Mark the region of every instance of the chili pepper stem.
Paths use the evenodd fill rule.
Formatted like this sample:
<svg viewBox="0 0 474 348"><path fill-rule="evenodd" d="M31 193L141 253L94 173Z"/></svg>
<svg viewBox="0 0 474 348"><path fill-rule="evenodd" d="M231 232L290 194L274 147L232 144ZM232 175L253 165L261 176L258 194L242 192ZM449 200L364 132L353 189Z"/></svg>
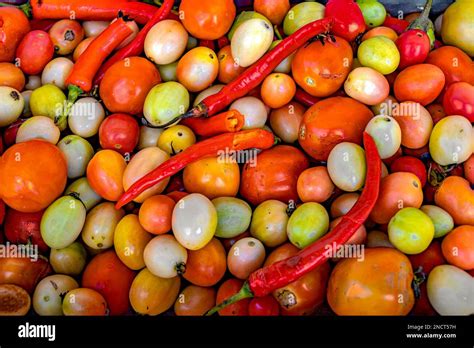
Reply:
<svg viewBox="0 0 474 348"><path fill-rule="evenodd" d="M155 128L166 128L171 126L182 120L189 118L196 117L207 117L207 108L203 103L199 103L198 105L194 107L184 114L178 116L174 118L166 123L162 125L156 126L150 126L148 127Z"/></svg>
<svg viewBox="0 0 474 348"><path fill-rule="evenodd" d="M246 298L253 298L254 296L253 292L251 291L249 283L246 281L242 287L239 291L239 292L225 300L218 305L213 308L206 313L205 316L210 316L214 314L224 308L237 302Z"/></svg>
<svg viewBox="0 0 474 348"><path fill-rule="evenodd" d="M71 111L72 107L78 98L83 92L82 89L74 85L69 85L68 88L68 96L65 108L64 109L60 116L56 117L55 122L58 125L66 121Z"/></svg>
<svg viewBox="0 0 474 348"><path fill-rule="evenodd" d="M274 25L274 32L276 36L279 40L283 40L281 33L280 33L277 25Z"/></svg>

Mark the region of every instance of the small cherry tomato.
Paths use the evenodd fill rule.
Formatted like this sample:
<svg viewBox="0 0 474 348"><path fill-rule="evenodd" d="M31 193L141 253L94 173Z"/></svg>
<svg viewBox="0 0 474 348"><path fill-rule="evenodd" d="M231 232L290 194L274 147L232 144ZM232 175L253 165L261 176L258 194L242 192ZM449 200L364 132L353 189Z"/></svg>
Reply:
<svg viewBox="0 0 474 348"><path fill-rule="evenodd" d="M296 85L293 79L288 75L280 73L274 73L267 76L263 82L261 88L261 96L265 104L274 109L282 107L288 103L292 100L296 92Z"/></svg>
<svg viewBox="0 0 474 348"><path fill-rule="evenodd" d="M233 58L230 45L224 47L218 52L217 56L219 61L219 65L218 80L222 83L227 84L231 82L245 70L245 68L236 63L235 59Z"/></svg>
<svg viewBox="0 0 474 348"><path fill-rule="evenodd" d="M302 172L298 178L297 185L298 197L304 202L316 202L321 203L327 200L333 194L335 187L329 176L327 168L322 166L309 168Z"/></svg>
<svg viewBox="0 0 474 348"><path fill-rule="evenodd" d="M146 199L141 206L139 212L139 220L144 229L150 233L158 235L159 234L163 234L171 230L171 221L173 209L175 205L175 201L172 199L164 195L156 195Z"/></svg>
<svg viewBox="0 0 474 348"><path fill-rule="evenodd" d="M409 66L423 63L426 59L430 51L430 39L427 34L423 30L417 29L411 29L401 34L399 38L395 42L400 53L400 60L399 69L401 70Z"/></svg>
<svg viewBox="0 0 474 348"><path fill-rule="evenodd" d="M464 225L456 228L452 231L443 239L442 246L442 251L444 256L449 263L464 270L469 270L474 269L474 227L469 225Z"/></svg>
<svg viewBox="0 0 474 348"><path fill-rule="evenodd" d="M191 92L200 92L212 85L212 84L218 75L219 67L219 62L214 51L206 47L197 47L186 53L179 61L177 68L177 79L182 84Z"/></svg>
<svg viewBox="0 0 474 348"><path fill-rule="evenodd" d="M84 36L84 30L80 23L74 20L68 19L65 19L55 22L49 31L49 35L54 45L54 49L57 54L62 55L67 55L73 52L79 43L83 40Z"/></svg>
<svg viewBox="0 0 474 348"><path fill-rule="evenodd" d="M140 130L136 119L126 114L112 114L106 118L101 124L99 130L99 138L100 144L103 149L109 149L114 150L123 155L133 152L134 149L138 143Z"/></svg>
<svg viewBox="0 0 474 348"><path fill-rule="evenodd" d="M79 288L68 291L63 300L62 309L64 315L69 316L105 316L107 312L107 303L103 296L98 292L92 289L86 288Z"/></svg>
<svg viewBox="0 0 474 348"><path fill-rule="evenodd" d="M7 86L15 89L19 91L22 91L25 85L25 77L22 71L18 67L11 63L3 62L0 65L0 86Z"/></svg>
<svg viewBox="0 0 474 348"><path fill-rule="evenodd" d="M278 137L282 139L283 142L288 143L294 143L298 138L298 134L305 110L305 107L300 104L296 102L290 102L290 103L274 110L273 109L270 115L269 120L272 129Z"/></svg>
<svg viewBox="0 0 474 348"><path fill-rule="evenodd" d="M193 285L189 285L179 294L177 299L174 305L174 311L177 316L202 316L208 311L214 307L216 303L216 292L214 288L210 288Z"/></svg>
<svg viewBox="0 0 474 348"><path fill-rule="evenodd" d="M48 250L48 247L41 236L40 225L44 210L33 213L24 213L11 208L6 212L4 226L4 231L6 239L12 243L17 243L24 244L31 243L38 246L39 250L43 252ZM2 222L0 218L0 224Z"/></svg>
<svg viewBox="0 0 474 348"><path fill-rule="evenodd" d="M427 171L423 162L417 158L409 156L403 156L398 158L390 164L390 172L394 173L395 172L410 172L416 175L419 179L423 188L427 181Z"/></svg>

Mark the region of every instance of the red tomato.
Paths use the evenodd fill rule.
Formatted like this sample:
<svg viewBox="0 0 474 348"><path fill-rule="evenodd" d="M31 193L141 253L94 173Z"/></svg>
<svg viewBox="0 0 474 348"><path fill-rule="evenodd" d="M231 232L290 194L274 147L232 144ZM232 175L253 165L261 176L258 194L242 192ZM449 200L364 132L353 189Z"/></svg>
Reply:
<svg viewBox="0 0 474 348"><path fill-rule="evenodd" d="M401 70L408 66L423 63L426 59L430 51L430 40L427 34L422 30L417 29L413 29L405 32L401 34L399 38L395 42L400 53L400 60L399 69Z"/></svg>
<svg viewBox="0 0 474 348"><path fill-rule="evenodd" d="M280 312L280 308L278 303L273 296L268 295L264 297L254 298L250 301L249 308L249 316L278 316Z"/></svg>
<svg viewBox="0 0 474 348"><path fill-rule="evenodd" d="M0 225L2 225L5 217L5 203L0 198Z"/></svg>
<svg viewBox="0 0 474 348"><path fill-rule="evenodd" d="M423 162L417 158L409 156L403 156L398 158L393 162L392 162L390 166L390 170L392 173L397 172L410 172L416 175L419 179L422 185L425 186L427 179L427 174L426 169Z"/></svg>
<svg viewBox="0 0 474 348"><path fill-rule="evenodd" d="M129 291L135 275L135 273L122 263L113 250L109 250L96 255L85 268L82 279L82 286L96 290L106 299L111 315L122 315L128 312L129 306Z"/></svg>
<svg viewBox="0 0 474 348"><path fill-rule="evenodd" d="M469 182L472 185L474 185L474 154L472 154L469 159L465 162L464 163L463 168L464 166L464 173L465 177Z"/></svg>
<svg viewBox="0 0 474 348"><path fill-rule="evenodd" d="M423 272L426 277L430 273L433 268L439 265L445 264L447 262L443 256L440 243L438 240L434 240L426 250L419 254L413 255L408 255L414 271L416 273Z"/></svg>
<svg viewBox="0 0 474 348"><path fill-rule="evenodd" d="M123 155L133 152L134 149L138 143L140 133L140 129L136 119L126 114L114 114L107 117L101 124L99 130L99 140L102 148L115 150Z"/></svg>
<svg viewBox="0 0 474 348"><path fill-rule="evenodd" d="M219 304L230 297L236 294L240 290L243 285L243 281L233 278L229 279L222 283L218 290L217 294L216 303ZM247 316L249 313L249 305L250 299L247 298L239 301L220 310L218 313L221 316Z"/></svg>
<svg viewBox="0 0 474 348"><path fill-rule="evenodd" d="M28 20L23 11L13 7L0 7L0 62L10 62L14 60L16 48L22 39L30 30L30 25Z"/></svg>
<svg viewBox="0 0 474 348"><path fill-rule="evenodd" d="M445 111L447 115L461 115L466 117L470 122L474 122L474 86L466 82L457 82L450 85L446 91L444 95L443 102L443 106Z"/></svg>
<svg viewBox="0 0 474 348"><path fill-rule="evenodd" d="M474 269L474 226L468 225L463 225L457 227L444 238L441 246L443 255L449 263L464 270L469 270Z"/></svg>
<svg viewBox="0 0 474 348"><path fill-rule="evenodd" d="M25 74L32 75L36 75L40 73L48 62L51 60L54 55L54 45L50 37L47 32L39 30L34 30L25 35L18 47L16 51L16 60L20 68Z"/></svg>
<svg viewBox="0 0 474 348"><path fill-rule="evenodd" d="M43 252L47 251L49 248L44 242L41 236L40 225L44 210L33 213L24 213L13 209L9 209L5 217L5 223L4 227L5 237L12 243L26 244L30 242L34 245L38 245L39 250Z"/></svg>
<svg viewBox="0 0 474 348"><path fill-rule="evenodd" d="M24 121L25 123L25 119L18 119L13 123L3 130L3 140L7 148L15 144L16 140L16 136L19 128Z"/></svg>
<svg viewBox="0 0 474 348"><path fill-rule="evenodd" d="M241 177L240 194L250 203L257 205L266 200L275 199L285 202L298 199L297 188L297 181L300 174L309 167L309 162L306 156L297 148L285 145L280 145L274 147L259 154L255 160L256 163L247 162L243 170Z"/></svg>
<svg viewBox="0 0 474 348"><path fill-rule="evenodd" d="M428 56L426 63L438 66L443 72L446 78L446 85L449 85L455 82L462 81L474 84L474 70L472 67L472 60L467 54L457 47L451 46L443 46L432 51Z"/></svg>

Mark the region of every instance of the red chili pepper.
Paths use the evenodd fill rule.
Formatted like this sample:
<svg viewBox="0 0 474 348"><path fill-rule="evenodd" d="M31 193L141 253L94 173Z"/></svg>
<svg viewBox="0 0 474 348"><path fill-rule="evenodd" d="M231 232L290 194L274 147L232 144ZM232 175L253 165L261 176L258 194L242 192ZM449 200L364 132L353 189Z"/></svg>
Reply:
<svg viewBox="0 0 474 348"><path fill-rule="evenodd" d="M209 118L192 118L184 120L182 124L189 127L198 135L205 137L215 136L216 135L229 132L237 132L241 130L245 122L244 116L240 112L236 110L231 110Z"/></svg>
<svg viewBox="0 0 474 348"><path fill-rule="evenodd" d="M344 216L339 224L329 233L314 243L303 249L291 257L255 271L250 275L248 280L237 294L226 300L211 310L205 315L210 315L229 305L245 298L266 296L275 290L295 281L305 274L328 260L332 253L336 251L349 240L365 221L368 217L378 198L381 175L381 161L374 141L368 133L364 133L365 153L368 167L364 189L359 199L350 211Z"/></svg>
<svg viewBox="0 0 474 348"><path fill-rule="evenodd" d="M271 50L261 58L237 78L227 85L219 92L206 98L195 107L186 113L175 118L166 124L160 126L160 128L168 127L183 118L212 116L222 110L235 100L245 95L251 90L259 85L283 60L309 40L315 36L329 31L334 21L333 17L317 20L304 26L297 31L280 42L275 48Z"/></svg>
<svg viewBox="0 0 474 348"><path fill-rule="evenodd" d="M407 28L410 23L406 20L397 18L391 17L387 15L387 16L382 26L388 27L392 29L397 32L398 35L402 34Z"/></svg>
<svg viewBox="0 0 474 348"><path fill-rule="evenodd" d="M183 151L160 165L133 184L121 197L115 206L118 209L131 201L147 189L155 185L166 178L177 173L187 165L203 158L211 157L220 155L222 151L233 152L245 150L253 148L262 149L267 149L274 145L275 141L274 135L270 132L262 129L253 129L234 133L227 133L216 136L197 143L189 147Z"/></svg>
<svg viewBox="0 0 474 348"><path fill-rule="evenodd" d="M115 63L124 59L128 57L134 56L138 56L142 54L144 47L145 38L152 27L159 22L167 18L174 4L174 0L165 0L163 4L158 11L154 13L152 18L147 23L140 31L134 39L127 45L119 50L112 56L101 66L94 79L93 85L99 85L107 69Z"/></svg>
<svg viewBox="0 0 474 348"><path fill-rule="evenodd" d="M223 36L217 40L217 45L219 50L226 46L230 45L230 42L227 36Z"/></svg>
<svg viewBox="0 0 474 348"><path fill-rule="evenodd" d="M299 88L298 88L295 94L294 99L302 104L307 107L310 107L322 99L319 98L311 95L305 91Z"/></svg>
<svg viewBox="0 0 474 348"><path fill-rule="evenodd" d="M332 28L332 33L345 39L350 42L356 39L357 37L365 32L366 26L364 18L360 8L354 0L329 0L326 5L325 10L325 16L334 18L336 20Z"/></svg>

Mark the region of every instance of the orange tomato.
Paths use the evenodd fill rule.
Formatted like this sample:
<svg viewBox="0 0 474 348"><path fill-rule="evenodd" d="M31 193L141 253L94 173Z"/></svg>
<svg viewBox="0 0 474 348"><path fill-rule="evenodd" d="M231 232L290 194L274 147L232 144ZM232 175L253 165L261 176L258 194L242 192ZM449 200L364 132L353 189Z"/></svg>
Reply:
<svg viewBox="0 0 474 348"><path fill-rule="evenodd" d="M406 172L397 172L389 175L382 179L380 189L379 197L369 217L375 222L379 224L384 224L389 222L392 217L396 214L398 210L408 207L420 208L423 201L423 194L421 182L418 177L414 174Z"/></svg>
<svg viewBox="0 0 474 348"><path fill-rule="evenodd" d="M214 307L216 303L216 292L213 288L209 288L192 285L189 285L179 294L174 306L174 311L177 316L201 316Z"/></svg>
<svg viewBox="0 0 474 348"><path fill-rule="evenodd" d="M401 102L403 103L397 104L393 110L392 115L400 126L402 139L401 140L402 145L410 149L417 149L421 148L427 144L429 140L433 126L433 120L428 110L418 103L414 102Z"/></svg>
<svg viewBox="0 0 474 348"><path fill-rule="evenodd" d="M453 46L443 46L430 52L425 62L426 63L438 66L443 72L446 78L446 85L448 86L455 82L467 82L474 85L474 69L472 60L465 52L458 48Z"/></svg>
<svg viewBox="0 0 474 348"><path fill-rule="evenodd" d="M179 9L180 17L184 26L191 35L199 39L208 40L215 40L226 34L230 28L234 20L236 13L236 8L233 0L221 0L217 1L213 0L182 0Z"/></svg>
<svg viewBox="0 0 474 348"><path fill-rule="evenodd" d="M316 202L321 203L327 200L331 196L334 191L335 187L330 178L326 167L320 166L307 169L300 174L297 183L297 189L299 198L304 202Z"/></svg>
<svg viewBox="0 0 474 348"><path fill-rule="evenodd" d="M311 95L319 97L326 97L337 91L343 84L351 69L353 58L353 52L349 43L342 38L336 36L336 43L326 39L324 45L318 40L300 48L297 52L292 63L292 69L293 77L298 85Z"/></svg>
<svg viewBox="0 0 474 348"><path fill-rule="evenodd" d="M467 270L474 269L474 226L468 225L464 225L456 228L452 231L443 239L442 246L442 251L444 256L449 263L462 269Z"/></svg>
<svg viewBox="0 0 474 348"><path fill-rule="evenodd" d="M223 83L226 84L230 83L244 71L245 71L245 68L236 63L232 55L231 50L231 46L227 45L220 50L217 55L219 61L218 80Z"/></svg>
<svg viewBox="0 0 474 348"><path fill-rule="evenodd" d="M22 39L30 30L30 24L27 17L23 11L18 8L12 7L2 7L0 10L1 36L0 55L0 62L9 62L14 60L17 47Z"/></svg>
<svg viewBox="0 0 474 348"><path fill-rule="evenodd" d="M474 190L472 190L468 181L462 177L456 176L449 176L443 180L435 194L435 204L446 210L453 218L455 225L474 225Z"/></svg>
<svg viewBox="0 0 474 348"><path fill-rule="evenodd" d="M108 110L113 113L126 113L134 115L139 114L142 112L145 99L150 89L161 81L159 72L155 65L146 59L141 57L131 57L114 63L105 73L100 85L100 96Z"/></svg>
<svg viewBox="0 0 474 348"><path fill-rule="evenodd" d="M105 199L111 201L117 201L124 192L122 180L126 165L125 159L117 152L112 150L101 150L96 153L87 166L87 178L90 185L96 193Z"/></svg>
<svg viewBox="0 0 474 348"><path fill-rule="evenodd" d="M69 316L105 316L107 311L107 304L103 296L98 292L94 290L86 288L76 288L78 289L73 289L66 293L63 302L62 308L64 315Z"/></svg>
<svg viewBox="0 0 474 348"><path fill-rule="evenodd" d="M472 154L466 162L465 161L463 166L465 178L468 180L471 185L474 185L474 154Z"/></svg>
<svg viewBox="0 0 474 348"><path fill-rule="evenodd" d="M25 82L25 77L22 71L18 67L13 64L4 62L0 64L0 86L8 86L20 91L24 88Z"/></svg>
<svg viewBox="0 0 474 348"><path fill-rule="evenodd" d="M339 315L407 315L413 307L415 299L411 285L413 278L413 271L409 259L402 253L392 248L372 248L365 250L363 262L355 258L345 259L337 263L330 277L327 294L327 300L332 310Z"/></svg>
<svg viewBox="0 0 474 348"><path fill-rule="evenodd" d="M279 108L272 111L269 117L269 121L272 129L277 136L282 139L283 142L290 143L294 143L298 138L298 134L301 122L302 122L303 116L306 109L304 106L296 102L291 102L284 106Z"/></svg>
<svg viewBox="0 0 474 348"><path fill-rule="evenodd" d="M393 86L396 99L401 102L408 101L418 102L424 106L430 104L439 96L445 85L445 76L442 70L436 66L431 64L417 64L406 68L397 75Z"/></svg>
<svg viewBox="0 0 474 348"><path fill-rule="evenodd" d="M188 250L188 258L186 264L186 270L183 277L194 285L203 286L213 286L222 279L226 271L226 253L224 247L218 239L213 238L206 246L198 250Z"/></svg>
<svg viewBox="0 0 474 348"><path fill-rule="evenodd" d="M184 171L183 176L184 185L187 192L194 193L200 193L211 199L223 196L235 196L239 190L240 174L239 167L237 163L233 161L223 161L216 157L212 157L199 160L187 166Z"/></svg>
<svg viewBox="0 0 474 348"><path fill-rule="evenodd" d="M3 155L0 159L0 197L7 205L16 210L23 212L37 212L49 206L55 199L61 195L64 190L67 180L67 165L65 157L62 153L56 146L44 141L38 140L32 140L30 141L16 144L10 147Z"/></svg>
<svg viewBox="0 0 474 348"><path fill-rule="evenodd" d="M308 109L304 115L299 134L299 142L303 149L312 157L317 160L326 161L331 150L338 144L345 141L361 144L363 132L367 124L373 116L372 111L363 104L353 99L344 97L331 97L318 102Z"/></svg>
<svg viewBox="0 0 474 348"><path fill-rule="evenodd" d="M139 212L139 219L140 223L145 230L149 232L157 235L166 233L171 230L171 223L172 213L176 202L170 197L163 195L156 195L146 199L141 206Z"/></svg>
<svg viewBox="0 0 474 348"><path fill-rule="evenodd" d="M395 42L398 38L398 34L392 29L388 27L387 27L382 26L371 29L364 34L361 40L361 42L362 42L376 36L383 36Z"/></svg>
<svg viewBox="0 0 474 348"><path fill-rule="evenodd" d="M270 20L274 25L280 25L285 17L285 16L290 9L290 4L289 0L254 0L254 10L260 13Z"/></svg>
<svg viewBox="0 0 474 348"><path fill-rule="evenodd" d="M211 85L217 77L219 72L219 62L214 51L206 47L197 47L188 52L179 60L176 72L178 81L183 85L191 92L199 92L205 89Z"/></svg>
<svg viewBox="0 0 474 348"><path fill-rule="evenodd" d="M290 102L293 98L296 92L296 85L293 79L289 75L281 73L273 73L266 77L261 87L261 96L265 104L274 109L279 108L285 105Z"/></svg>

